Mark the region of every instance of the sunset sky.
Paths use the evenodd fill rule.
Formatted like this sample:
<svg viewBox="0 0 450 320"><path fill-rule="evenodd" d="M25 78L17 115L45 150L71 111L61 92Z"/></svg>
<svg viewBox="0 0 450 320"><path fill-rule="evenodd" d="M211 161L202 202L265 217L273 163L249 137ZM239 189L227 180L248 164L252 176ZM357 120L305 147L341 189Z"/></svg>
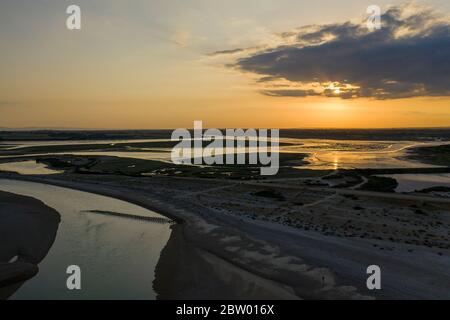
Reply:
<svg viewBox="0 0 450 320"><path fill-rule="evenodd" d="M450 127L450 0L421 1L405 6L403 1L366 0L314 1L290 0L132 0L71 0L12 0L0 2L0 40L2 44L0 58L0 127L87 128L146 129L192 127L194 120L202 120L205 127L268 127L272 128L367 127ZM367 6L378 4L384 12L381 30L369 31L364 22ZM66 7L71 4L80 5L82 12L82 30L72 32L66 28Z"/></svg>

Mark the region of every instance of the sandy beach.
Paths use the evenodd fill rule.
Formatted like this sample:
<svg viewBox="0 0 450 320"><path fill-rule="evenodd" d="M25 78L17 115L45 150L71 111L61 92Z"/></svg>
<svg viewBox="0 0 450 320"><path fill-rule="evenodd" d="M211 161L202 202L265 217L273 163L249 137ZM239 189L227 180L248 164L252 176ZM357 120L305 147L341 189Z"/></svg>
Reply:
<svg viewBox="0 0 450 320"><path fill-rule="evenodd" d="M315 194L323 200L312 199L309 208L314 214L307 214L305 208L295 209L304 190L277 189L289 200L281 203L277 200L253 197L255 190L263 190L268 187L241 183L201 179L151 178L135 178L104 175L100 178L86 175L64 175L27 177L3 174L2 176L56 185L114 197L151 209L176 221L170 240L162 253L157 267L154 285L161 299L410 299L449 298L447 284L450 280L450 258L448 238L448 204L421 199L415 205L413 200L384 198L378 193L363 194L369 199L359 199L370 207L337 211L329 210L338 204L343 208L347 194ZM383 291L369 291L366 286L366 268L373 264L381 266L383 273ZM414 217L414 210L405 207L418 205L427 213ZM309 221L307 225L299 226L294 223L296 209L300 215L295 221Z"/></svg>

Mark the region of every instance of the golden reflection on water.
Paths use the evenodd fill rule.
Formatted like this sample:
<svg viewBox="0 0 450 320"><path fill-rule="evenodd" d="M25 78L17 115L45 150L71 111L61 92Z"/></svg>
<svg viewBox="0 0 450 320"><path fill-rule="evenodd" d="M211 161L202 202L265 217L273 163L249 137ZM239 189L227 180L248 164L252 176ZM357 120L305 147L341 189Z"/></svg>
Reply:
<svg viewBox="0 0 450 320"><path fill-rule="evenodd" d="M339 158L336 154L334 157L333 165L333 169L335 170L338 170L339 168Z"/></svg>

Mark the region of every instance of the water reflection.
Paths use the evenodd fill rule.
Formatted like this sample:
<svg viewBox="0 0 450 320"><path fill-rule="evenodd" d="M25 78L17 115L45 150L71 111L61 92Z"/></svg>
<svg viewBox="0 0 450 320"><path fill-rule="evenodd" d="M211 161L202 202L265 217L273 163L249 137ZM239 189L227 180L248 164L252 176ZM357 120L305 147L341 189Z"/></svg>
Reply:
<svg viewBox="0 0 450 320"><path fill-rule="evenodd" d="M435 187L443 187L450 188L450 174L445 174L403 174L383 175L381 176L389 177L397 180L398 186L395 192L413 192Z"/></svg>
<svg viewBox="0 0 450 320"><path fill-rule="evenodd" d="M425 142L403 141L380 141L309 139L304 139L282 138L280 150L281 152L302 154L299 158L308 153L306 160L308 163L302 166L303 169L343 169L366 168L403 168L426 167L433 167L432 165L424 164L404 158L408 150L415 147L422 146L434 146L446 144L450 142ZM62 152L42 153L26 154L29 156L43 156L63 154L68 154L82 156L109 156L147 160L153 160L165 162L171 162L171 148L152 148L152 149L136 147L132 147L128 150L118 151L108 151L108 149L91 151ZM133 143L145 141L150 142L164 141L162 140L132 140L114 141L117 143L128 143L132 146ZM224 154L238 152L254 152L258 150L247 148L242 148L237 150L225 150ZM47 145L67 145L76 144L76 142L58 142L46 142ZM94 144L99 142L91 141L83 141L83 144ZM0 151L0 159L5 159L12 156L2 156ZM28 143L23 146L32 145L36 143Z"/></svg>
<svg viewBox="0 0 450 320"><path fill-rule="evenodd" d="M46 207L37 200L2 192L0 206L0 262L2 265L0 268L0 278L4 278L6 285L10 282L9 277L24 280L34 275L37 271L37 265L45 258L54 242L60 221L60 215L54 210ZM0 287L0 299L6 299L22 286L23 281L14 284ZM15 262L12 264L7 262Z"/></svg>
<svg viewBox="0 0 450 320"><path fill-rule="evenodd" d="M0 183L0 190L33 197L41 200L61 214L61 222L55 242L48 254L39 265L39 272L37 276L25 283L11 298L16 299L156 299L156 294L153 289L154 271L162 249L170 237L170 225L150 223L143 221L90 213L94 211L105 212L119 212L125 214L159 218L163 217L149 210L120 200L73 190L40 184L2 179ZM66 287L66 268L71 265L79 265L82 271L82 291L69 291Z"/></svg>
<svg viewBox="0 0 450 320"><path fill-rule="evenodd" d="M334 157L333 165L333 169L335 170L338 170L339 168L339 158L336 154Z"/></svg>

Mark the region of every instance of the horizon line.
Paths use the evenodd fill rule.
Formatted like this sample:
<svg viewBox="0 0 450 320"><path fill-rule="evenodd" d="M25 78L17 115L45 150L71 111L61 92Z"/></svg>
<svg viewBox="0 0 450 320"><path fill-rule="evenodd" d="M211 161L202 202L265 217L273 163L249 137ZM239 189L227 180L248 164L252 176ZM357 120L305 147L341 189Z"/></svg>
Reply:
<svg viewBox="0 0 450 320"><path fill-rule="evenodd" d="M154 128L150 129L136 128L85 128L63 127L0 127L0 132L5 131L167 131L179 129L180 128ZM424 126L414 127L290 127L278 128L260 127L256 128L244 127L240 127L239 129L265 129L292 130L407 130L430 129L450 129L450 125L448 126L428 127ZM222 130L227 129L238 129L236 128L226 127L218 128L208 127L204 127L203 130L214 129L218 129ZM191 128L184 128L190 130L195 130L192 126Z"/></svg>

